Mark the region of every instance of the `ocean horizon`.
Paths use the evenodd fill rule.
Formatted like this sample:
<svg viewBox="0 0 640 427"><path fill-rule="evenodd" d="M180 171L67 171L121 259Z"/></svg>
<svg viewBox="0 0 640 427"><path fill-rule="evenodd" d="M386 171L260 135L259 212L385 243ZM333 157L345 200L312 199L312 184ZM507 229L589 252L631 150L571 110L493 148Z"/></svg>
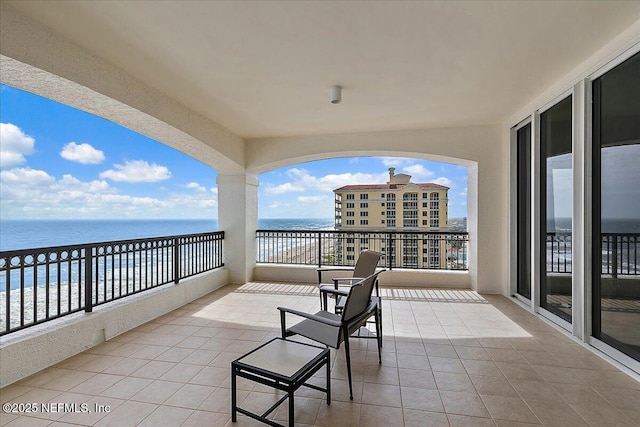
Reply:
<svg viewBox="0 0 640 427"><path fill-rule="evenodd" d="M0 251L5 251L102 242L209 232L218 230L218 219L117 219L111 220L97 219L77 220L67 219L45 220L0 220ZM333 220L329 218L311 219L265 219L258 219L258 229L282 229L286 230L301 229L332 229L334 224Z"/></svg>

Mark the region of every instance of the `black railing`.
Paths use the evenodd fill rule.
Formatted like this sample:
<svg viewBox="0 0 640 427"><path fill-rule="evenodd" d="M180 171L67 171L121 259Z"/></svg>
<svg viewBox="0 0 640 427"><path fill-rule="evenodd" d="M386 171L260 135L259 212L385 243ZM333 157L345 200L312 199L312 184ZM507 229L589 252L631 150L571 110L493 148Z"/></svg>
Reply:
<svg viewBox="0 0 640 427"><path fill-rule="evenodd" d="M424 269L468 270L468 232L386 232L315 230L257 230L257 263L294 264L325 266L354 266L358 252L368 249L383 253L379 266L389 269L397 268Z"/></svg>
<svg viewBox="0 0 640 427"><path fill-rule="evenodd" d="M640 233L602 233L601 247L602 265L602 274L614 277L623 276L640 276ZM547 272L556 273L572 273L572 238L570 233L546 233L546 258Z"/></svg>
<svg viewBox="0 0 640 427"><path fill-rule="evenodd" d="M82 310L89 312L96 306L170 283L177 283L182 279L223 266L222 249L224 232L206 233L84 244L0 252L0 336L5 334Z"/></svg>

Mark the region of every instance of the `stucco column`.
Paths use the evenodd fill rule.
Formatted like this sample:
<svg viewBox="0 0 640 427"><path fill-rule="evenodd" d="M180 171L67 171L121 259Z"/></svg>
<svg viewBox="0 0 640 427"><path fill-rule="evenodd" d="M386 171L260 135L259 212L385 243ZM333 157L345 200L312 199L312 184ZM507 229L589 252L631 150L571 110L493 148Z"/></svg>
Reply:
<svg viewBox="0 0 640 427"><path fill-rule="evenodd" d="M218 193L218 213L220 230L225 232L224 245L224 264L229 271L229 280L233 283L244 283L251 280L256 261L256 235L258 210L257 201L258 180L256 175L246 174L221 174L217 175Z"/></svg>

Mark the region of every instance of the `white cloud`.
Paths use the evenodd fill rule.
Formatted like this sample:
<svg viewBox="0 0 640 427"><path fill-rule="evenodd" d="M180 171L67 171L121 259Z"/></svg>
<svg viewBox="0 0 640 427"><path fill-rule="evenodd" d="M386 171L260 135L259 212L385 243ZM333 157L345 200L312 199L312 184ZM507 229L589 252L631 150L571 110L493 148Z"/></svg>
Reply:
<svg viewBox="0 0 640 427"><path fill-rule="evenodd" d="M190 218L216 218L217 198L214 191L173 193L161 197L139 196L120 194L117 188L111 186L104 180L82 181L71 175L65 175L58 180L44 171L26 168L13 169L0 171L0 216L7 218L123 218L127 217L140 218L175 218L184 217L187 211Z"/></svg>
<svg viewBox="0 0 640 427"><path fill-rule="evenodd" d="M5 168L10 168L25 163L26 161L25 155L33 154L35 141L33 137L27 135L16 125L9 123L0 123L0 167Z"/></svg>
<svg viewBox="0 0 640 427"><path fill-rule="evenodd" d="M144 182L155 182L165 180L171 178L171 173L167 167L158 165L154 163L150 164L148 162L141 160L136 160L134 161L126 161L124 165L114 164L114 169L108 170L100 173L100 177L110 179L114 181L121 182L137 183Z"/></svg>
<svg viewBox="0 0 640 427"><path fill-rule="evenodd" d="M294 180L292 186L302 188L302 191L312 191L331 192L335 189L347 185L368 184L375 183L386 183L388 180L388 173L375 174L363 173L355 173L331 174L320 177L310 175L308 171L304 169L293 168L287 171L287 175Z"/></svg>
<svg viewBox="0 0 640 427"><path fill-rule="evenodd" d="M282 206L283 204L279 202L275 201L277 202L272 202L272 203L267 206L272 209L276 209Z"/></svg>
<svg viewBox="0 0 640 427"><path fill-rule="evenodd" d="M454 184L453 181L448 178L444 177L440 177L436 179L431 181L432 182L440 185L449 187L449 188L453 187Z"/></svg>
<svg viewBox="0 0 640 427"><path fill-rule="evenodd" d="M406 172L412 176L412 181L417 181L422 179L426 179L434 175L434 172L426 168L421 164L416 164L408 166L402 168L403 171Z"/></svg>
<svg viewBox="0 0 640 427"><path fill-rule="evenodd" d="M52 183L56 180L45 171L26 168L18 168L0 172L0 179L3 184L26 186L44 186Z"/></svg>
<svg viewBox="0 0 640 427"><path fill-rule="evenodd" d="M288 193L297 192L301 192L305 191L305 187L297 186L291 183L285 183L277 186L267 185L265 191L269 194L276 195L280 195Z"/></svg>
<svg viewBox="0 0 640 427"><path fill-rule="evenodd" d="M407 166L411 165L415 163L415 160L410 158L405 158L385 157L381 157L380 159L385 167L396 167Z"/></svg>
<svg viewBox="0 0 640 427"><path fill-rule="evenodd" d="M98 164L105 160L105 156L103 151L96 149L88 143L84 143L78 144L74 142L70 142L65 145L60 153L61 158L83 164Z"/></svg>
<svg viewBox="0 0 640 427"><path fill-rule="evenodd" d="M205 187L195 182L190 182L184 186L189 189L193 189L196 192L200 193L204 193L207 191Z"/></svg>

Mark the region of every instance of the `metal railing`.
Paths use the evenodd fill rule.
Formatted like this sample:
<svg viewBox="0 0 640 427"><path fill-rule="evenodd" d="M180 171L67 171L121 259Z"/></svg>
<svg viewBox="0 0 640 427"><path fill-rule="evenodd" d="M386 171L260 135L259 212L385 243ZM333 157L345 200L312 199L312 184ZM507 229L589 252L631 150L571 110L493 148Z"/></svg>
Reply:
<svg viewBox="0 0 640 427"><path fill-rule="evenodd" d="M223 246L224 232L205 233L41 248L0 252L0 336L5 334L79 311L91 312L93 307L148 290L223 266Z"/></svg>
<svg viewBox="0 0 640 427"><path fill-rule="evenodd" d="M400 268L423 269L468 270L468 232L448 232L374 231L294 230L257 230L257 263L294 264L325 266L353 266L360 251L368 249L383 253L379 266L389 269Z"/></svg>
<svg viewBox="0 0 640 427"><path fill-rule="evenodd" d="M615 278L619 276L640 276L640 233L601 233L602 275L610 275ZM547 272L556 273L572 273L572 236L568 233L546 233L546 258Z"/></svg>

